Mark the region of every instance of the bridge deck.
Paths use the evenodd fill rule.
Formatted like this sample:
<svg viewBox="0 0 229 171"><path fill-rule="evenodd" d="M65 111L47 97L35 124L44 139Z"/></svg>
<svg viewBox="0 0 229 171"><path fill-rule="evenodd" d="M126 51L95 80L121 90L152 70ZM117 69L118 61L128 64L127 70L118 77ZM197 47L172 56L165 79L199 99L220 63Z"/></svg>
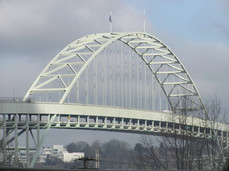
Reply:
<svg viewBox="0 0 229 171"><path fill-rule="evenodd" d="M21 102L17 103L7 103L0 103L0 127L3 128L3 122L2 118L4 114L8 114L8 119L6 122L6 128L13 129L15 125L14 121L10 119L11 115L16 114L20 115L17 123L18 125L18 129L24 129L26 125L26 115L29 114L29 125L30 129L36 129L39 125L39 128L43 129L47 128L48 121L50 121L52 115L56 115L56 117L51 124L51 128L72 129L89 129L100 130L115 131L132 132L146 134L171 134L182 135L184 134L199 138L211 138L213 134L217 133L226 143L229 130L228 125L220 123L214 123L214 128L212 122L210 121L203 120L199 118L191 116L184 117L168 113L140 110L121 108L116 108L104 106L93 106L74 104L34 103L25 103Z"/></svg>

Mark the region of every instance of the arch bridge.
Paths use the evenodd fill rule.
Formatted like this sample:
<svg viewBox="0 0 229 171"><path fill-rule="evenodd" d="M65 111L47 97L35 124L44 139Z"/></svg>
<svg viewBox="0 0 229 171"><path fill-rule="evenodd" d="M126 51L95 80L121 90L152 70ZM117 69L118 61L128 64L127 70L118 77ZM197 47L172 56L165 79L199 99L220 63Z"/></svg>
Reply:
<svg viewBox="0 0 229 171"><path fill-rule="evenodd" d="M71 43L55 56L39 75L27 92L23 99L16 98L8 99L2 99L0 103L0 127L2 130L2 137L1 141L3 158L3 164L7 163L6 155L8 151L13 151L15 164L18 159L18 153L20 152L19 141L21 136L25 135L26 143L26 166L33 167L39 152L43 144L49 129L83 129L139 133L173 137L175 136L180 137L185 136L200 139L212 139L213 135L225 149L228 145L228 136L229 128L226 124L210 121L199 93L193 81L184 66L175 54L163 43L158 39L150 34L139 32L129 32L127 33L102 33L89 35L81 38ZM30 150L34 150L34 155L30 157ZM42 136L40 133L41 128L44 130ZM33 145L29 142L33 139Z"/></svg>

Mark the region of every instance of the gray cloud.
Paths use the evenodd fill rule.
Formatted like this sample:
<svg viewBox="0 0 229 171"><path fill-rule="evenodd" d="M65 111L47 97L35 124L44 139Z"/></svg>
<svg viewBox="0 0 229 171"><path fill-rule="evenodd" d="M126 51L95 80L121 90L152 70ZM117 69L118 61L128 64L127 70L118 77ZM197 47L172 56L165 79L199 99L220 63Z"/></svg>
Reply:
<svg viewBox="0 0 229 171"><path fill-rule="evenodd" d="M33 2L29 1L1 1L0 12L0 22L2 23L0 27L0 80L4 80L5 83L0 85L1 91L1 96L8 96L12 95L8 89L13 89L14 86L17 96L23 96L36 77L46 64L62 49L68 44L76 39L89 34L100 32L109 32L109 23L108 19L110 10L112 10L113 16L113 31L127 31L140 30L140 25L136 24L137 22L142 16L131 7L119 0L115 1L100 0L92 1L83 1L79 3L78 1L68 1L68 3L60 0L54 1L37 1ZM18 80L14 79L15 75L18 78L26 78L26 80L18 84ZM10 72L6 70L10 68ZM14 65L10 64L11 61Z"/></svg>

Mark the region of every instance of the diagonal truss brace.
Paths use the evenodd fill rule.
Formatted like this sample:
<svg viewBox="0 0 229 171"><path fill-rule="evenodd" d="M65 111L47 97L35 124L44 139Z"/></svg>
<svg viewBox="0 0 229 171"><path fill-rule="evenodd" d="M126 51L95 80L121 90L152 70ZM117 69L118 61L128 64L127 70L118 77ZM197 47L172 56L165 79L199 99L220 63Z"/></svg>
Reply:
<svg viewBox="0 0 229 171"><path fill-rule="evenodd" d="M39 154L39 152L43 144L49 130L57 115L55 114L51 116L50 115L50 120L48 120L47 127L44 132L44 133L41 138L40 142L37 142L37 147L36 152L33 157L31 162L29 168L33 168Z"/></svg>

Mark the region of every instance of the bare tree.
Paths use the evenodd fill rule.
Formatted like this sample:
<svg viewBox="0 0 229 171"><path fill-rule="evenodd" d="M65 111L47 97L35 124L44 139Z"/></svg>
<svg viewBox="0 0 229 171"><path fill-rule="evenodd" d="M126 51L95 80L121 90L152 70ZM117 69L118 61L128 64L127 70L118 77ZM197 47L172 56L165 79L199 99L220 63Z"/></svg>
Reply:
<svg viewBox="0 0 229 171"><path fill-rule="evenodd" d="M191 128L188 124L187 122L188 114L190 114L191 104L191 101L186 97L182 97L182 99L179 99L180 103L180 105L174 113L174 116L170 119L178 117L179 121L179 126L177 134L176 135L175 133L173 137L167 137L163 138L163 140L164 144L168 147L169 151L169 152L173 157L175 161L176 167L176 169L194 169L194 159L198 156L195 152L194 148L197 148L197 141L192 136L192 132ZM191 111L191 112L195 112L196 111Z"/></svg>
<svg viewBox="0 0 229 171"><path fill-rule="evenodd" d="M186 97L179 99L180 103L180 106L176 108L171 116L171 122L176 123L177 118L179 120L179 124L176 124L173 136L170 134L164 134L165 136L159 139L161 147L160 153L158 153L158 148L155 144L155 140L147 140L146 138L142 138L141 143L144 149L138 152L137 158L142 164L144 168L164 169L166 168L182 170L187 169L197 170L201 169L205 169L218 170L222 167L223 155L223 150L226 144L218 139L219 134L219 130L220 122L225 122L225 113L222 109L221 104L219 99L216 95L208 104L206 107L209 116L210 122L205 116L205 120L200 121L199 125L203 125L199 128L200 138L193 137L194 130L193 125L189 125L188 121L191 112L194 116L202 116L198 113L193 113L199 111L192 110L190 113L191 105L190 100ZM152 163L151 167L149 163Z"/></svg>
<svg viewBox="0 0 229 171"><path fill-rule="evenodd" d="M225 123L227 122L226 118L226 114L225 110L222 109L222 105L220 99L216 94L210 101L208 101L206 107L209 118L211 120L210 125L212 132L210 140L209 139L207 148L208 147L207 151L208 153L209 165L211 169L218 169L222 168L223 163L224 159L224 152L225 144L219 140L218 136L219 132L217 131L220 127L219 123Z"/></svg>
<svg viewBox="0 0 229 171"><path fill-rule="evenodd" d="M163 144L160 144L160 146L154 145L155 140L145 136L142 136L141 143L136 144L134 148L134 157L137 169L146 169L144 170L150 169L163 170L168 169L167 149L165 148Z"/></svg>
<svg viewBox="0 0 229 171"><path fill-rule="evenodd" d="M154 163L154 167L157 169L165 169L169 168L185 170L183 169L190 169L201 168L202 162L201 164L200 159L203 153L201 143L192 137L192 130L191 126L187 122L188 116L190 113L191 105L191 101L186 97L182 97L179 101L179 106L176 107L171 115L171 123L173 123L174 133L173 135L169 134L164 134L164 137L160 138L159 141L161 145L161 150L159 154L156 148L152 148L153 142L149 140L148 141L144 139L142 141L143 146L145 147L146 151L144 157L141 153L141 159L145 160L147 159L151 160L151 163ZM176 124L177 120L180 121ZM151 157L147 157L147 155L150 156Z"/></svg>

